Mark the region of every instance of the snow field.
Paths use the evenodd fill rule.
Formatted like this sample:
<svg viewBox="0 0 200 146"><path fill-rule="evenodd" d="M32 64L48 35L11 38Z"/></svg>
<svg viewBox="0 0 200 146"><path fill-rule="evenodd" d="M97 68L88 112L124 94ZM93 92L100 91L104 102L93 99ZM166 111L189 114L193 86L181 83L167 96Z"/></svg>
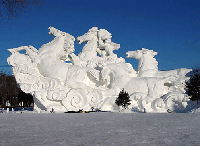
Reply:
<svg viewBox="0 0 200 146"><path fill-rule="evenodd" d="M47 114L25 113L16 113L0 114L0 146L10 146L14 145L19 146L56 146L60 145L67 146L111 146L109 145L118 146L150 146L154 145L159 146L178 146L182 145L195 146L199 145L200 141L200 133L199 135L200 127L200 113L182 113L160 114L132 113L114 113L109 112L105 113L87 113L83 114L79 113Z"/></svg>

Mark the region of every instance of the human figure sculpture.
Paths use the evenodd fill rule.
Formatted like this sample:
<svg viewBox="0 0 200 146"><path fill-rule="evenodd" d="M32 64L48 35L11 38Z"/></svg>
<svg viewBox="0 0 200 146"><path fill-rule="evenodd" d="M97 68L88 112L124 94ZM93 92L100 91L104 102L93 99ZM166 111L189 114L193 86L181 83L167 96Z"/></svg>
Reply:
<svg viewBox="0 0 200 146"><path fill-rule="evenodd" d="M117 44L113 42L111 42L112 35L108 31L104 29L100 29L98 33L99 43L99 51L102 57L108 56L112 56L116 54L113 53L113 50L118 50L120 48L120 44Z"/></svg>

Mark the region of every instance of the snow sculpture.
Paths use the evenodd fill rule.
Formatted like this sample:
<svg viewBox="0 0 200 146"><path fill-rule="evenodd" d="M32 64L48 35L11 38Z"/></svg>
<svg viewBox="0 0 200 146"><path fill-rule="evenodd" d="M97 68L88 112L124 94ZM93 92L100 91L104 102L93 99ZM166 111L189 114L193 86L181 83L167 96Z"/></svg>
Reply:
<svg viewBox="0 0 200 146"><path fill-rule="evenodd" d="M88 32L81 36L77 37L78 44L86 43L81 52L77 55L74 54L74 44L75 38L71 35L61 31L53 27L49 27L49 35L54 35L54 39L50 42L44 45L38 50L32 46L24 46L12 49L8 49L12 54L7 60L10 65L12 65L12 70L15 77L22 90L27 93L31 93L34 97L35 107L39 112L46 111L51 111L53 107L55 112L77 111L82 110L88 111L92 109L98 109L108 111L114 111L119 109L115 104L115 100L122 88L129 93L131 100L131 104L128 108L144 112L161 112L174 111L178 108L185 108L187 105L188 98L184 93L184 81L187 80L186 74L192 70L188 69L182 69L167 71L158 71L158 63L154 57L157 53L155 51L143 48L140 50L126 52L128 58L134 58L139 60L139 65L137 70L133 69L132 64L126 63L124 58L118 58L116 54L113 53L113 50L118 50L121 46L111 41L112 35L106 29L99 29L96 27L91 28ZM22 50L26 50L25 54L19 52Z"/></svg>

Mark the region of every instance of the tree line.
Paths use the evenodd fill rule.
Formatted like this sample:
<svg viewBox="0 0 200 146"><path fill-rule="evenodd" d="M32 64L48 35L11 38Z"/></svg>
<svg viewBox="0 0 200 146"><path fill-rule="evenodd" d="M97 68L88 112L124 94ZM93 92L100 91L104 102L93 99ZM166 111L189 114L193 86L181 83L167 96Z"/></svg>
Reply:
<svg viewBox="0 0 200 146"><path fill-rule="evenodd" d="M0 108L9 108L26 107L32 107L34 106L34 102L33 97L31 94L27 94L22 91L16 81L14 76L12 75L8 75L2 72L0 74Z"/></svg>

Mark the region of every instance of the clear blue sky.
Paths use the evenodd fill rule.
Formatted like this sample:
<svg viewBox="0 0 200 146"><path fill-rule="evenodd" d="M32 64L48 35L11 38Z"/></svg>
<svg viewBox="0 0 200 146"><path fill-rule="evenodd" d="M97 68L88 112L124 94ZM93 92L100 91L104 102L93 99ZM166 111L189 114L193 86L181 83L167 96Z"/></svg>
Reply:
<svg viewBox="0 0 200 146"><path fill-rule="evenodd" d="M41 7L34 9L29 16L21 15L15 20L10 23L4 20L0 22L0 66L7 65L6 59L11 55L6 49L27 45L32 45L38 49L39 49L41 45L47 43L53 39L53 37L48 35L48 27L51 26L66 32L76 37L80 36L87 32L92 27L96 27L106 29L112 34L112 41L121 45L121 48L117 51L118 57L125 57L126 51L137 50L143 48L151 49L158 52L157 58L159 65L159 70L165 70L183 68L190 68L200 62L200 1L198 0L58 0L44 0L45 4ZM138 62L133 59L126 58L126 61L132 64L136 70ZM75 45L76 55L80 52L83 46L82 44L80 47L76 41ZM11 67L0 67L0 70L4 69L5 70L10 71Z"/></svg>

